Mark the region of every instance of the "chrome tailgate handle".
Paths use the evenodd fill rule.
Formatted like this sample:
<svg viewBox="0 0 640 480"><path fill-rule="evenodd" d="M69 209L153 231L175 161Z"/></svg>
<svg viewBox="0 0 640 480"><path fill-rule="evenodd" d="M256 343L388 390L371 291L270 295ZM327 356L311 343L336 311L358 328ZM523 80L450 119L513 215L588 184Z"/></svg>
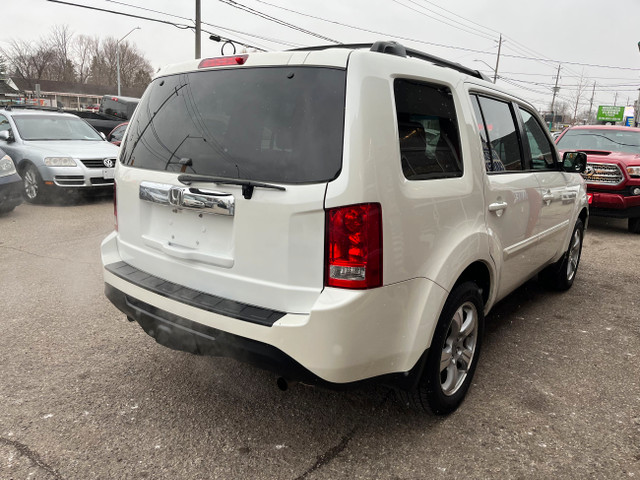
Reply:
<svg viewBox="0 0 640 480"><path fill-rule="evenodd" d="M232 194L228 193L190 187L182 187L173 185L150 182L141 182L139 192L139 198L149 202L171 207L182 209L200 210L204 213L231 216L235 215L235 199Z"/></svg>

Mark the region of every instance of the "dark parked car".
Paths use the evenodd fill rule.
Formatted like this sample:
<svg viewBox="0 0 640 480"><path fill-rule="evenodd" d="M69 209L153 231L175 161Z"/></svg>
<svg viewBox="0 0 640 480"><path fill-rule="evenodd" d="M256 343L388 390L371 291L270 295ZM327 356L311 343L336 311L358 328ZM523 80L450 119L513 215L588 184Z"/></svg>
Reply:
<svg viewBox="0 0 640 480"><path fill-rule="evenodd" d="M12 159L0 149L0 214L4 214L10 212L23 201L22 192L22 179L18 174Z"/></svg>
<svg viewBox="0 0 640 480"><path fill-rule="evenodd" d="M617 126L576 126L567 129L556 141L559 151L576 150L587 153L587 167L583 175L587 183L587 192L590 203L590 214L618 218L628 218L628 230L633 233L640 233L640 128Z"/></svg>
<svg viewBox="0 0 640 480"><path fill-rule="evenodd" d="M125 133L128 122L124 122L115 127L107 136L107 140L115 145L120 146L122 140Z"/></svg>

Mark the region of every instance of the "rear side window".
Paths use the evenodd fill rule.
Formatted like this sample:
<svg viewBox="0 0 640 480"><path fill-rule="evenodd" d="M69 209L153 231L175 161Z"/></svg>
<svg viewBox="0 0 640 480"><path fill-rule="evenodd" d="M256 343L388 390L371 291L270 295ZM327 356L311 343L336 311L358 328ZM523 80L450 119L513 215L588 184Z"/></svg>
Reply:
<svg viewBox="0 0 640 480"><path fill-rule="evenodd" d="M422 180L455 177L460 177L463 171L458 128L452 95L448 88L404 79L395 79L394 86L402 171L408 180Z"/></svg>
<svg viewBox="0 0 640 480"><path fill-rule="evenodd" d="M539 123L534 115L523 109L519 108L520 113L523 123L524 130L527 137L531 155L531 168L534 170L552 170L556 169L556 163L554 149L544 131L544 127Z"/></svg>
<svg viewBox="0 0 640 480"><path fill-rule="evenodd" d="M483 140L487 137L488 143L484 145L486 166L488 171L523 171L522 158L518 133L511 105L506 102L490 98L478 96L479 105L485 125L485 133L481 133Z"/></svg>
<svg viewBox="0 0 640 480"><path fill-rule="evenodd" d="M312 183L333 180L341 169L346 74L344 70L314 67L268 67L264 68L241 68L199 71L156 79L147 90L130 125L123 149L122 162L130 166L147 169L200 174L269 182L290 183Z"/></svg>

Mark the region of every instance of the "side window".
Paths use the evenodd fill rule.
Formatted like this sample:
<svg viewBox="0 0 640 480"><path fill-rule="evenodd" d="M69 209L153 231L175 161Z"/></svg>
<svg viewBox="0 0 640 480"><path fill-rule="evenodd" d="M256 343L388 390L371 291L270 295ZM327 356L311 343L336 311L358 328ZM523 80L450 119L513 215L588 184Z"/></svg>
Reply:
<svg viewBox="0 0 640 480"><path fill-rule="evenodd" d="M394 83L394 88L399 137L399 143L403 174L409 180L421 180L456 177L462 176L463 168L461 156L458 127L452 95L448 88L404 79L397 79Z"/></svg>
<svg viewBox="0 0 640 480"><path fill-rule="evenodd" d="M486 134L485 124L479 104L478 97L472 94L471 99L473 108L480 136L482 142L485 165L485 168L487 172L495 170L493 168L503 165L500 159L495 152L495 157L492 157L492 152L488 142L487 132Z"/></svg>
<svg viewBox="0 0 640 480"><path fill-rule="evenodd" d="M12 129L11 128L11 127L8 120L4 115L0 115L0 131L4 131Z"/></svg>
<svg viewBox="0 0 640 480"><path fill-rule="evenodd" d="M523 171L520 144L516 125L510 103L490 98L480 96L478 97L488 139L488 147L490 151L485 156L491 155L492 163L492 167L491 171Z"/></svg>
<svg viewBox="0 0 640 480"><path fill-rule="evenodd" d="M553 147L544 132L543 128L537 120L534 115L519 107L520 112L531 152L532 162L532 170L551 170L556 169L556 160Z"/></svg>

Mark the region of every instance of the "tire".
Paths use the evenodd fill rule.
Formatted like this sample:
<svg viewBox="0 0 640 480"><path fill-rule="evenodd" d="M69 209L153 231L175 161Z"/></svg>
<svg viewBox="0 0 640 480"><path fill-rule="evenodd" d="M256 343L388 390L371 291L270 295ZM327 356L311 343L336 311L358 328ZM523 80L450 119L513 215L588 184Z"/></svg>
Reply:
<svg viewBox="0 0 640 480"><path fill-rule="evenodd" d="M14 210L15 206L9 207L4 207L0 206L0 215L8 214Z"/></svg>
<svg viewBox="0 0 640 480"><path fill-rule="evenodd" d="M640 234L640 217L636 218L629 218L628 221L628 231L631 233Z"/></svg>
<svg viewBox="0 0 640 480"><path fill-rule="evenodd" d="M401 402L416 410L438 415L446 415L456 410L464 399L472 381L478 361L484 327L483 301L478 286L472 282L465 282L454 288L445 303L436 327L422 375L416 387L412 390L397 392Z"/></svg>
<svg viewBox="0 0 640 480"><path fill-rule="evenodd" d="M46 198L44 182L35 165L28 163L22 171L23 187L23 194L28 203L41 203Z"/></svg>
<svg viewBox="0 0 640 480"><path fill-rule="evenodd" d="M584 237L584 227L582 222L579 218L572 233L568 249L560 260L554 264L548 267L540 273L539 279L545 286L558 291L566 291L572 286L578 269Z"/></svg>

